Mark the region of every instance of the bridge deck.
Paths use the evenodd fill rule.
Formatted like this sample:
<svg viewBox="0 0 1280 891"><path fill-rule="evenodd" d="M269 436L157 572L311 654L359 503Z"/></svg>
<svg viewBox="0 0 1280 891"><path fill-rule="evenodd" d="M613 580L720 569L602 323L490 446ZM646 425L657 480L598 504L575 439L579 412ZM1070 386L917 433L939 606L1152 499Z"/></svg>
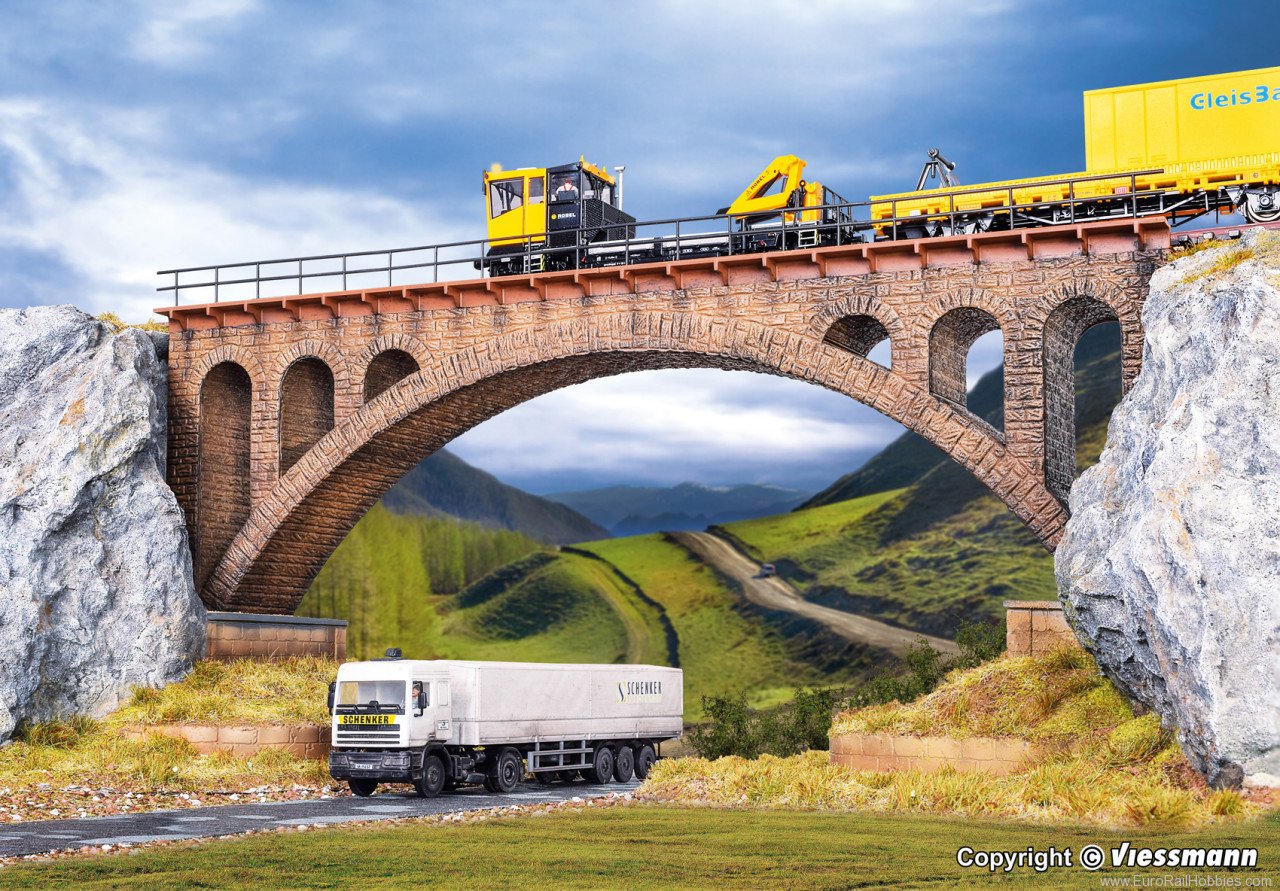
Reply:
<svg viewBox="0 0 1280 891"><path fill-rule="evenodd" d="M714 287L765 281L787 281L972 264L1012 262L1166 248L1171 244L1170 226L1164 217L1144 217L970 235L846 245L809 249L477 279L274 297L157 308L154 312L168 317L171 332L381 314L640 293L646 291Z"/></svg>

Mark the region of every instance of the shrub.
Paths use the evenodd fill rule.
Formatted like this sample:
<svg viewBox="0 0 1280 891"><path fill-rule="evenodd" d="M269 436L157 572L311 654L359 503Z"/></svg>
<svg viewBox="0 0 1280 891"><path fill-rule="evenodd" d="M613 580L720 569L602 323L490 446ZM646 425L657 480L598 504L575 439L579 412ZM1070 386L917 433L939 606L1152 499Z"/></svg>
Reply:
<svg viewBox="0 0 1280 891"><path fill-rule="evenodd" d="M839 710L858 708L894 702L909 703L933 691L952 669L973 667L1002 655L1006 637L998 624L961 622L956 641L961 651L957 657L948 657L933 649L923 637L909 647L902 660L905 670L897 674L884 671L848 694L836 688L797 688L791 702L763 714L749 709L744 693L701 698L706 721L689 732L689 742L695 752L703 758L712 759L733 755L751 759L765 753L782 757L828 748L833 714Z"/></svg>

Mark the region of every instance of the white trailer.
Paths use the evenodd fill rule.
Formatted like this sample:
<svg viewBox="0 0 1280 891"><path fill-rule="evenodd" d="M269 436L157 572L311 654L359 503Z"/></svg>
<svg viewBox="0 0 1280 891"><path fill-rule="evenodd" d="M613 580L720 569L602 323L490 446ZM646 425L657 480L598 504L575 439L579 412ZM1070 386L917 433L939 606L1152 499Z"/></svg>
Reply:
<svg viewBox="0 0 1280 891"><path fill-rule="evenodd" d="M481 782L492 792L512 792L527 771L541 782L566 781L579 775L596 783L644 778L659 754L661 741L680 737L683 727L682 670L663 666L562 664L401 659L398 650L388 650L388 658L343 664L330 691L333 748L328 764L333 778L347 781L355 795L370 795L381 782L411 783L421 796L433 796L467 782Z"/></svg>

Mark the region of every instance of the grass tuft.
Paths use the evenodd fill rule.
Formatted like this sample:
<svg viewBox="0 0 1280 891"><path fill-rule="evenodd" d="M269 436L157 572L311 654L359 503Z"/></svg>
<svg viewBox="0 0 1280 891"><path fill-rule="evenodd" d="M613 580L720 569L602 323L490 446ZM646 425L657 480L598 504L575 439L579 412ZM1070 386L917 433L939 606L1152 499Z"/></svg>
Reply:
<svg viewBox="0 0 1280 891"><path fill-rule="evenodd" d="M337 675L337 661L316 657L301 657L277 662L241 660L231 663L204 661L197 663L185 679L160 689L135 687L130 701L110 718L115 723L162 724L166 723L267 724L327 723L327 686Z"/></svg>
<svg viewBox="0 0 1280 891"><path fill-rule="evenodd" d="M122 726L179 723L327 724L326 687L336 675L336 661L310 657L271 663L243 660L232 663L200 662L186 678L162 689L136 688L128 705L104 719L74 718L27 726L9 746L0 748L0 787L22 789L42 784L103 786L134 791L181 791L234 790L263 785L321 785L330 782L325 762L298 758L283 750L264 750L249 758L229 753L198 754L189 741L153 733L140 738L125 738Z"/></svg>
<svg viewBox="0 0 1280 891"><path fill-rule="evenodd" d="M1001 658L971 669L952 671L934 693L905 705L897 702L858 709L837 716L832 732L1011 737L1039 743L1042 759L1020 772L998 777L984 772L852 771L830 763L828 754L816 751L788 758L681 759L660 761L640 791L649 800L764 807L830 808L879 812L916 812L1061 823L1072 822L1113 827L1180 828L1236 820L1258 812L1237 793L1209 791L1153 713L1136 717L1086 653L1072 648L1037 657Z"/></svg>

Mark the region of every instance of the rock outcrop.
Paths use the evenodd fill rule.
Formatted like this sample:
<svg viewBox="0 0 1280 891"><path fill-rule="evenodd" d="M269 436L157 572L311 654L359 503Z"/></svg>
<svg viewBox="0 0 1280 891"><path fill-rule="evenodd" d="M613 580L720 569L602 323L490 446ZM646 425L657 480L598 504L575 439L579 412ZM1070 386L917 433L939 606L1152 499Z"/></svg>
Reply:
<svg viewBox="0 0 1280 891"><path fill-rule="evenodd" d="M1280 236L1255 230L1240 241L1180 258L1155 273L1143 317L1146 336L1141 374L1112 417L1106 447L1098 464L1083 474L1070 493L1072 518L1054 558L1059 589L1069 620L1104 672L1132 697L1156 711L1167 725L1176 725L1185 754L1214 786L1280 785Z"/></svg>
<svg viewBox="0 0 1280 891"><path fill-rule="evenodd" d="M157 353L164 341L132 329L113 334L108 327L70 306L0 311L0 742L10 737L18 723L78 714L101 715L129 695L130 685L160 685L183 675L204 644L204 610L194 590L190 556L182 513L164 478L166 365Z"/></svg>

